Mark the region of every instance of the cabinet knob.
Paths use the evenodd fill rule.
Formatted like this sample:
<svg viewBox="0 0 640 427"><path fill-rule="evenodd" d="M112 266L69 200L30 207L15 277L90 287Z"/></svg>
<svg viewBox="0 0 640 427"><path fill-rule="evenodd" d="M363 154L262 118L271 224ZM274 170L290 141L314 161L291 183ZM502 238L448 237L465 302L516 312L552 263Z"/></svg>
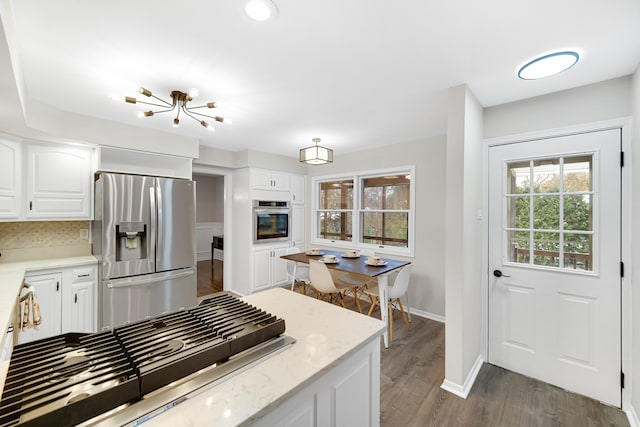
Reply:
<svg viewBox="0 0 640 427"><path fill-rule="evenodd" d="M77 303L78 301L78 299L77 292L74 297L74 303Z"/></svg>

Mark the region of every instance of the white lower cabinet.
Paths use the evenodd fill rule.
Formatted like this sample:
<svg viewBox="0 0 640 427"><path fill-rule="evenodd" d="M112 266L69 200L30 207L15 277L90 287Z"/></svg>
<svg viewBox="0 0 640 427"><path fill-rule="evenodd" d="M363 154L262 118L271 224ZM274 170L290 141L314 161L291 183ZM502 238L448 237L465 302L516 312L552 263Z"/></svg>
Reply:
<svg viewBox="0 0 640 427"><path fill-rule="evenodd" d="M41 324L35 327L22 328L19 323L18 345L24 343L57 335L61 333L61 316L62 312L61 301L62 272L58 272L43 274L33 272L26 275L24 279L24 283L34 290L40 310L41 320ZM19 318L18 322L23 322L25 319ZM20 317L20 311L16 314Z"/></svg>
<svg viewBox="0 0 640 427"><path fill-rule="evenodd" d="M34 289L40 310L42 320L40 326L21 329L18 334L18 344L20 344L70 332L88 333L97 331L97 309L96 290L97 267L96 265L28 272L23 281Z"/></svg>
<svg viewBox="0 0 640 427"><path fill-rule="evenodd" d="M328 368L322 376L301 390L296 392L284 402L255 422L254 426L271 426L310 427L315 426L376 427L380 425L380 347L378 337L332 368Z"/></svg>
<svg viewBox="0 0 640 427"><path fill-rule="evenodd" d="M97 331L97 296L96 292L97 282L97 270L96 266L86 266L67 269L63 272L62 333L73 332L89 333Z"/></svg>
<svg viewBox="0 0 640 427"><path fill-rule="evenodd" d="M286 261L280 258L283 255L285 255L288 246L281 246L279 247L269 247L254 249L253 254L253 267L254 271L253 278L253 290L256 291L266 289L272 287L284 285L288 283L286 268Z"/></svg>

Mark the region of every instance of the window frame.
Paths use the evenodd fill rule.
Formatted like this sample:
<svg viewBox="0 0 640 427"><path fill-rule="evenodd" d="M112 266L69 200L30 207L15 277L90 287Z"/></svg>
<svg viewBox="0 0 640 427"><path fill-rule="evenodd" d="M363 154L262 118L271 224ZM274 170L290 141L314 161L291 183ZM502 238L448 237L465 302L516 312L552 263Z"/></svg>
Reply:
<svg viewBox="0 0 640 427"><path fill-rule="evenodd" d="M511 159L507 162L504 161L502 183L503 188L502 201L502 258L505 265L527 269L540 270L572 274L599 276L599 253L600 249L599 234L600 230L599 217L599 164L600 154L599 150L582 151L563 153L548 157L536 157L517 159ZM564 160L568 158L576 158L582 156L591 156L592 161L591 180L591 189L587 191L565 191L562 184L564 180L564 169L560 168L560 191L552 193L535 193L531 185L526 197L530 197L530 220L529 229L508 227L508 201L510 197L516 197L516 195L507 193L507 176L506 172L511 164L519 162L528 162L530 169L534 161L549 159L561 159L560 163L564 165ZM557 229L536 229L533 224L534 216L533 211L534 207L532 202L535 197L558 196L560 200L559 216L564 219L563 201L565 196L583 195L588 194L591 198L591 231L566 230L561 220ZM587 270L567 268L564 264L564 238L565 234L583 234L592 236L591 247L591 255L592 269ZM558 252L559 256L559 266L548 266L534 263L533 232L558 233L561 248ZM529 263L524 263L510 260L509 232L522 231L530 234ZM533 178L533 169L529 170Z"/></svg>
<svg viewBox="0 0 640 427"><path fill-rule="evenodd" d="M394 255L414 257L415 247L415 229L416 185L415 164L390 168L361 171L312 177L312 199L311 244L341 248L362 250ZM366 210L362 208L362 180L369 178L410 173L411 179L409 194L409 210L383 210L382 212L390 213L397 212L408 212L407 247L392 246L363 243L361 224L361 213L366 212L381 212L377 210ZM320 206L320 183L341 180L353 180L353 208L340 211L351 211L352 241L326 239L319 237L319 215L321 211Z"/></svg>

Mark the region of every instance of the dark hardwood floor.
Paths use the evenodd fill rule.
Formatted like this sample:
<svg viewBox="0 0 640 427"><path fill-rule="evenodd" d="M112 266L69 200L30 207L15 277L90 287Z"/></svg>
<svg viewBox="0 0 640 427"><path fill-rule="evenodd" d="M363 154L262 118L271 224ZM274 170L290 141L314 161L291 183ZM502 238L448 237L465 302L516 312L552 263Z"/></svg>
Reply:
<svg viewBox="0 0 640 427"><path fill-rule="evenodd" d="M449 426L506 427L553 426L572 427L629 426L626 415L619 409L608 406L594 400L486 363L482 367L474 385L466 400L456 396L440 388L444 378L445 327L442 323L416 316L412 317L411 332L407 331L399 312L394 312L394 339L388 350L381 344L381 427L412 426ZM348 309L356 310L353 298L346 297ZM363 310L368 311L369 303L362 300ZM372 314L379 317L379 309ZM307 289L308 296L313 293Z"/></svg>
<svg viewBox="0 0 640 427"><path fill-rule="evenodd" d="M223 289L223 262L219 260L213 260L213 270L212 268L212 260L197 261L197 296L200 297L224 290Z"/></svg>
<svg viewBox="0 0 640 427"><path fill-rule="evenodd" d="M381 427L412 426L534 427L552 426L571 427L629 426L626 416L622 411L590 399L486 363L482 367L474 385L467 399L460 398L439 388L444 379L444 324L413 315L412 331L407 331L400 315L397 311L394 315L394 340L387 350L381 342ZM211 277L211 261L198 262L198 296L222 290L222 262L215 260L213 281ZM353 298L346 297L347 309L357 310ZM369 303L362 300L363 311L368 311ZM312 290L307 288L307 295L313 296ZM379 309L372 314L379 317Z"/></svg>

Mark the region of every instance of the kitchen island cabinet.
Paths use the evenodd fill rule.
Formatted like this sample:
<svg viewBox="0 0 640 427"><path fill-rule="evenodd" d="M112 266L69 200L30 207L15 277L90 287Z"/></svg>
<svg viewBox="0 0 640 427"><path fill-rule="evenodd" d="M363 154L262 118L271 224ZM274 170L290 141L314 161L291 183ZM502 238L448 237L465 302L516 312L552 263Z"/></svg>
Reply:
<svg viewBox="0 0 640 427"><path fill-rule="evenodd" d="M381 321L340 307L280 288L276 288L243 297L244 301L284 319L286 323L285 334L297 340L294 344L271 356L190 394L176 406L144 423L148 427L257 425L262 426L379 426L380 354L380 337L385 327Z"/></svg>

